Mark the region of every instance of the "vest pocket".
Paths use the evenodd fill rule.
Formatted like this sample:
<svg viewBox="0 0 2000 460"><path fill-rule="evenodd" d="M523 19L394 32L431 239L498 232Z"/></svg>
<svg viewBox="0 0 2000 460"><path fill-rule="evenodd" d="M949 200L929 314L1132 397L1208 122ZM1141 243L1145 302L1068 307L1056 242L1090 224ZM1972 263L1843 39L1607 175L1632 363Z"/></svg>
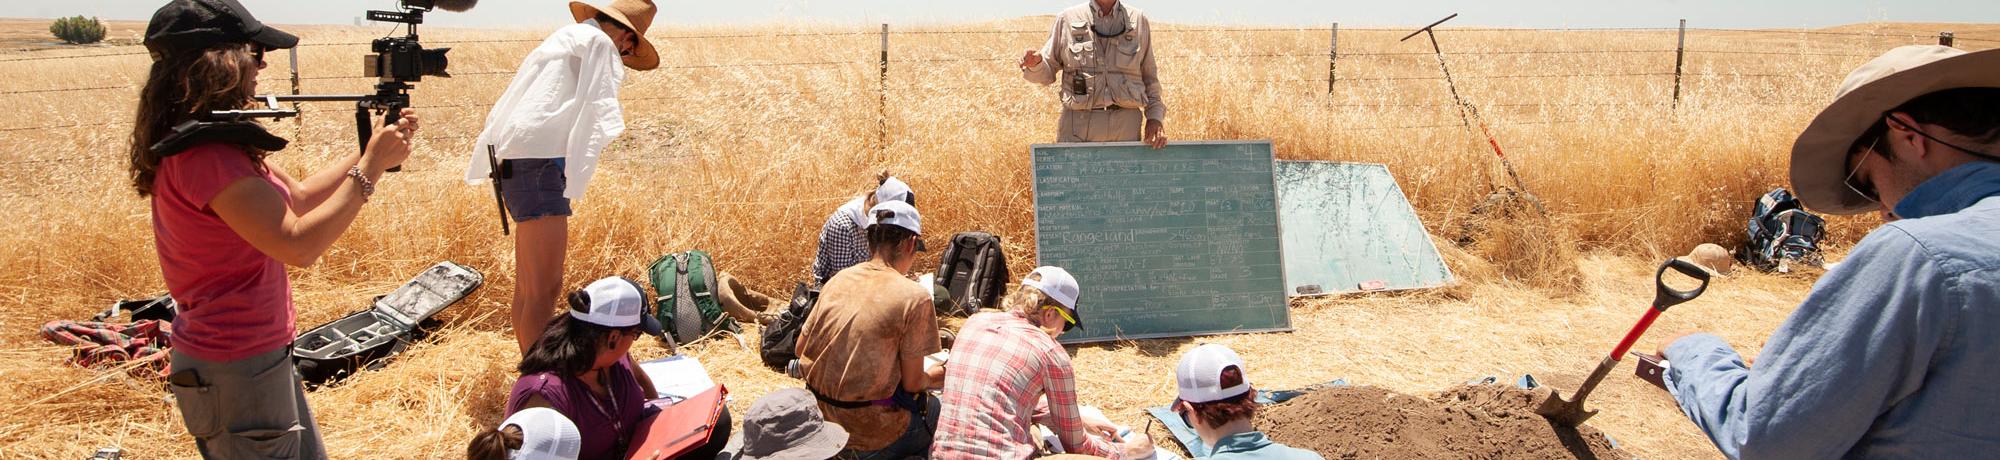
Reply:
<svg viewBox="0 0 2000 460"><path fill-rule="evenodd" d="M1142 110L1147 106L1146 87L1142 79L1128 78L1123 80L1119 97L1116 98L1116 103L1121 106Z"/></svg>
<svg viewBox="0 0 2000 460"><path fill-rule="evenodd" d="M1116 51L1114 64L1120 71L1128 71L1136 75L1141 69L1141 61L1138 56L1143 44L1136 38L1136 32L1128 32L1120 36L1105 39L1115 41L1113 47Z"/></svg>
<svg viewBox="0 0 2000 460"><path fill-rule="evenodd" d="M1096 63L1094 54L1096 41L1072 41L1067 48L1069 61L1066 67L1073 68L1094 69Z"/></svg>

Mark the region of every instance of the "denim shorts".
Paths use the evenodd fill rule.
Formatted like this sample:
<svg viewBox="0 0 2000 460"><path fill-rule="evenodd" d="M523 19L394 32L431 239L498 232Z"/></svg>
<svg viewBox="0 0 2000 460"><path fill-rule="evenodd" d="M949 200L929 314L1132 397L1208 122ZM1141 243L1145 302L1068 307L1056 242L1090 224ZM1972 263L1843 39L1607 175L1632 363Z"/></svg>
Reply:
<svg viewBox="0 0 2000 460"><path fill-rule="evenodd" d="M571 201L563 196L566 184L565 159L561 158L544 159L511 159L502 161L502 192L508 212L516 223L543 217L572 215Z"/></svg>

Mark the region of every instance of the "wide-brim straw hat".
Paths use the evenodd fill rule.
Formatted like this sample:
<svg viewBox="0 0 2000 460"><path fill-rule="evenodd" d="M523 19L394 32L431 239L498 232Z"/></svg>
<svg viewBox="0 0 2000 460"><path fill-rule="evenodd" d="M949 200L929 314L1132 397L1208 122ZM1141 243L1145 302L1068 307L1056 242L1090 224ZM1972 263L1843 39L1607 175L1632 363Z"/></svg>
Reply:
<svg viewBox="0 0 2000 460"><path fill-rule="evenodd" d="M2000 87L2000 49L1971 52L1935 45L1913 45L1895 48L1857 68L1839 85L1834 102L1818 114L1793 144L1790 171L1792 184L1797 197L1810 209L1829 214L1857 214L1877 210L1881 205L1864 197L1847 186L1844 182L1848 176L1847 155L1858 138L1882 119L1884 113L1918 97L1938 91L1961 88Z"/></svg>
<svg viewBox="0 0 2000 460"><path fill-rule="evenodd" d="M653 43L645 35L650 26L658 9L652 0L615 0L603 8L579 1L573 1L568 4L574 20L579 22L595 17L601 13L611 18L627 28L635 32L637 45L631 56L623 57L623 63L630 68L643 71L657 68L660 62L659 54Z"/></svg>

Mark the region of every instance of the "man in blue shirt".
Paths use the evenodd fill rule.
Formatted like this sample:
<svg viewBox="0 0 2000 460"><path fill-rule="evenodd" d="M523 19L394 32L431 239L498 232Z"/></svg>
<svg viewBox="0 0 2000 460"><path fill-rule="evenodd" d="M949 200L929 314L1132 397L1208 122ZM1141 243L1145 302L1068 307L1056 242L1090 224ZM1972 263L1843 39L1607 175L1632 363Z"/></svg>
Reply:
<svg viewBox="0 0 2000 460"><path fill-rule="evenodd" d="M1719 336L1687 332L1663 342L1662 352L1672 362L1664 380L1686 415L1730 458L1965 458L2000 454L2000 328L2000 154L2000 49L1972 53L1941 46L1906 46L1892 50L1857 69L1843 83L1834 102L1814 119L1792 147L1791 178L1800 199L1810 208L1835 215L1881 211L1890 222L1863 237L1846 260L1823 276L1797 310L1772 334L1752 367Z"/></svg>

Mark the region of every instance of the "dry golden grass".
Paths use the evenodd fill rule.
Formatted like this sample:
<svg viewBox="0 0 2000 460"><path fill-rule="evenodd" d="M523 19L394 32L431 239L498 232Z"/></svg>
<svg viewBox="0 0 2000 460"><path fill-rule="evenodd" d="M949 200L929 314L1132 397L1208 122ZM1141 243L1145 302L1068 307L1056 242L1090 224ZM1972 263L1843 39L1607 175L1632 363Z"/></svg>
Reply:
<svg viewBox="0 0 2000 460"><path fill-rule="evenodd" d="M1694 32L1690 50L1772 52L1776 55L1692 53L1679 110L1667 108L1671 76L1479 77L1671 72L1672 53L1452 55L1460 92L1477 104L1534 194L1552 211L1548 223L1513 231L1574 245L1581 265L1554 281L1518 267L1541 252L1444 249L1462 283L1427 293L1296 302L1293 333L1211 337L1244 353L1262 387L1285 388L1342 377L1412 393L1426 393L1477 375L1530 372L1570 386L1635 319L1649 289L1650 263L1704 242L1736 243L1751 199L1784 182L1788 145L1845 72L1875 53L1950 28L1965 37L2000 37L2000 26L1873 25L1840 29L1908 35L1892 37ZM730 271L772 293L803 277L818 226L831 207L859 190L867 172L888 168L923 192L932 229L981 230L1003 235L1019 274L1034 264L1027 145L1052 139L1056 108L1049 90L1019 81L1012 61L1042 40L1038 34L895 35L886 94L877 92L877 36L842 27L772 26L753 29L655 30L666 68L631 75L623 91L629 130L608 152L604 170L578 208L567 278L574 283L609 274L636 274L659 253L706 248ZM191 443L156 383L60 364L67 352L34 336L44 320L85 318L111 300L162 291L146 204L126 188L122 163L135 89L1 95L0 127L80 126L0 133L0 345L0 400L0 458L80 458L99 446L121 446L134 458L191 458ZM408 172L391 177L353 230L315 267L291 271L302 328L345 315L438 259L455 260L486 272L487 287L442 315L449 327L387 368L309 395L334 458L451 458L475 432L497 423L514 356L504 314L511 287L511 243L497 234L488 189L459 183L472 138L518 60L546 31L427 30L429 41L527 40L451 45L456 78L423 82L415 94L427 125ZM1423 54L1344 57L1334 95L1325 93L1325 32L1161 32L1157 38L1174 139L1272 139L1281 158L1387 162L1433 232L1460 228L1499 172L1482 140L1462 128L1441 80L1367 80L1438 75L1434 59ZM1139 421L1137 409L1167 400L1173 360L1197 340L1143 340L1078 348L1084 399L1128 423ZM1720 281L1707 297L1665 316L1648 342L1685 326L1715 330L1752 351L1807 290L1809 279L1749 274ZM1617 377L1592 399L1606 409L1593 423L1647 458L1713 458L1716 453L1660 392ZM1449 53L1673 49L1672 32L1447 32L1439 38ZM143 54L66 60L16 61L0 67L0 92L137 85L146 70ZM349 110L329 104L308 107L303 122L275 121L273 130L296 141L273 161L301 173L353 148ZM739 342L719 339L691 349L734 392L737 412L761 394L798 383L763 369ZM308 78L358 76L359 45L301 47L302 70ZM1342 53L1428 51L1393 31L1342 31ZM364 42L385 30L297 26L307 44ZM364 93L368 79L306 80L310 93ZM1834 245L1854 241L1874 219L1833 219ZM137 51L130 46L1 54L0 59ZM956 30L1041 30L1043 18L951 27ZM266 92L288 88L277 63L262 76ZM840 62L832 65L750 65L795 62ZM666 353L646 344L642 358Z"/></svg>

